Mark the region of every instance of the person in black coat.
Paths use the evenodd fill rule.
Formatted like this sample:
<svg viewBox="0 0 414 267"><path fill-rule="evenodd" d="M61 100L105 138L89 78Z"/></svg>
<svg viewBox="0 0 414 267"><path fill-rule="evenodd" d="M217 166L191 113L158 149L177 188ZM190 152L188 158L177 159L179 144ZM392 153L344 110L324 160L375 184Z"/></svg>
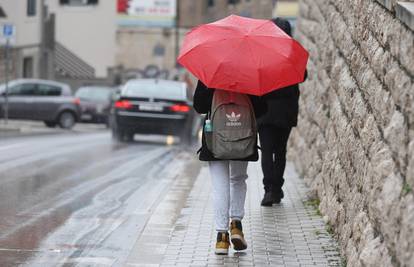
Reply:
<svg viewBox="0 0 414 267"><path fill-rule="evenodd" d="M271 206L275 203L279 203L284 196L282 188L284 181L283 177L286 163L286 152L288 139L292 128L297 125L297 121L299 105L299 97L300 93L298 83L272 92L263 96L267 103L268 109L267 113L258 120L258 127L260 143L262 154L261 160L263 175L263 181L265 193L264 197L261 203L262 206ZM279 18L271 20L289 35L291 35L291 27L289 21ZM303 79L306 79L307 73Z"/></svg>
<svg viewBox="0 0 414 267"><path fill-rule="evenodd" d="M258 161L258 153L257 148L253 154L245 159L229 160L221 160L214 157L207 147L205 138L204 129L205 121L204 119L202 141L202 146L200 150L199 159L202 161L208 161L212 182L213 203L215 216L215 222L217 234L217 240L215 250L215 254L227 254L231 241L235 250L243 250L247 248L247 244L242 231L242 221L244 214L244 205L247 187L246 182L248 161ZM214 89L208 88L199 80L194 96L193 104L196 111L201 114L206 114L211 111ZM266 102L259 97L249 96L256 116L258 117L267 111ZM230 229L230 236L228 232Z"/></svg>

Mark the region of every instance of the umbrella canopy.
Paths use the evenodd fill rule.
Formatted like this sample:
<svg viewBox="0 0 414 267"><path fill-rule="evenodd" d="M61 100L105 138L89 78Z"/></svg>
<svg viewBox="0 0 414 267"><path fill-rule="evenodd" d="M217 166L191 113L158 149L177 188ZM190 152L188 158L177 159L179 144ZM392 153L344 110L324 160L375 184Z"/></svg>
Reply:
<svg viewBox="0 0 414 267"><path fill-rule="evenodd" d="M272 21L247 18L233 15L212 23L199 26L193 29L185 36L184 43L177 61L186 68L206 85L211 88L216 88L256 95L262 95L274 90L304 81L304 75L308 58L308 52L297 42L275 25Z"/></svg>

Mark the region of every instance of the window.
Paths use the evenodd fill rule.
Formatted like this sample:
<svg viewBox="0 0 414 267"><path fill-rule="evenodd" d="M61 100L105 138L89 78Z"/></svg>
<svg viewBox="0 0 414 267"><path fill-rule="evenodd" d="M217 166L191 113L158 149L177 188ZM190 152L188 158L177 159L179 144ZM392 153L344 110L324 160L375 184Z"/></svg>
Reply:
<svg viewBox="0 0 414 267"><path fill-rule="evenodd" d="M159 43L155 45L153 49L153 55L156 56L164 56L165 54L165 46L164 46L160 43Z"/></svg>
<svg viewBox="0 0 414 267"><path fill-rule="evenodd" d="M233 4L233 5L238 3L241 1L239 0L228 0L228 2L227 0L228 4Z"/></svg>
<svg viewBox="0 0 414 267"><path fill-rule="evenodd" d="M0 18L6 18L7 17L5 12L4 11L0 5Z"/></svg>
<svg viewBox="0 0 414 267"><path fill-rule="evenodd" d="M36 0L27 0L27 16L36 16Z"/></svg>
<svg viewBox="0 0 414 267"><path fill-rule="evenodd" d="M213 7L215 5L215 1L213 0L208 0L207 3L208 7Z"/></svg>
<svg viewBox="0 0 414 267"><path fill-rule="evenodd" d="M103 101L107 101L109 100L112 93L112 90L108 88L102 87L82 87L76 92L75 96L81 99L92 100L96 100L101 102Z"/></svg>
<svg viewBox="0 0 414 267"><path fill-rule="evenodd" d="M23 78L32 78L33 76L33 57L25 57L23 60Z"/></svg>
<svg viewBox="0 0 414 267"><path fill-rule="evenodd" d="M60 0L60 4L62 5L75 6L83 6L92 5L96 5L98 4L98 0Z"/></svg>
<svg viewBox="0 0 414 267"><path fill-rule="evenodd" d="M51 85L45 84L38 84L37 86L36 95L43 96L60 96L61 94L62 89L59 87Z"/></svg>
<svg viewBox="0 0 414 267"><path fill-rule="evenodd" d="M174 83L170 84L171 83L160 83L162 82L156 83L148 82L132 81L127 84L123 89L122 94L128 97L138 97L149 98L172 99L184 99L186 94L185 90L186 89Z"/></svg>
<svg viewBox="0 0 414 267"><path fill-rule="evenodd" d="M31 96L35 95L36 91L36 85L34 84L21 84L14 86L9 89L8 94L14 96L12 95L25 96Z"/></svg>

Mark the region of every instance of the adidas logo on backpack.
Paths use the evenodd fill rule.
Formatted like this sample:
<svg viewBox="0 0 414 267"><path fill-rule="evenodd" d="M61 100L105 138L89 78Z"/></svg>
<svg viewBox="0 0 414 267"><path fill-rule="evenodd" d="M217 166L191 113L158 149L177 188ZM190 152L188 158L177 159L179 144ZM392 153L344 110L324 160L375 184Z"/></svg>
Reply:
<svg viewBox="0 0 414 267"><path fill-rule="evenodd" d="M211 151L215 158L222 159L243 159L252 155L255 151L257 144L257 132L255 115L252 104L249 97L244 94L230 92L222 90L215 90L209 119L211 120L212 132L205 133L207 148Z"/></svg>
<svg viewBox="0 0 414 267"><path fill-rule="evenodd" d="M226 121L226 126L233 126L233 127L237 126L241 126L243 124L238 120L240 120L241 114L236 115L233 111L231 114L231 115L226 114L226 116L229 121L227 123Z"/></svg>

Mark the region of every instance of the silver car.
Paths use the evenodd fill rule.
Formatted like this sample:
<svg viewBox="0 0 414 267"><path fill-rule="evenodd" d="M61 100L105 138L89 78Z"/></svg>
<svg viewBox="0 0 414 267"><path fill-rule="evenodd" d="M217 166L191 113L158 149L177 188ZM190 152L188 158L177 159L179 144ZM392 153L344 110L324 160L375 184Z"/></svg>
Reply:
<svg viewBox="0 0 414 267"><path fill-rule="evenodd" d="M54 127L58 124L61 128L68 129L73 127L76 122L80 117L80 102L78 98L73 97L70 87L66 84L46 80L34 79L20 79L9 82L7 93L8 101L8 115L10 119L41 120L49 127ZM5 104L6 100L5 83L0 86L0 117L5 117Z"/></svg>
<svg viewBox="0 0 414 267"><path fill-rule="evenodd" d="M81 120L82 122L103 123L108 125L108 119L111 102L111 98L114 91L114 89L112 88L101 86L87 86L79 88L74 95L80 99L80 104L82 111Z"/></svg>

